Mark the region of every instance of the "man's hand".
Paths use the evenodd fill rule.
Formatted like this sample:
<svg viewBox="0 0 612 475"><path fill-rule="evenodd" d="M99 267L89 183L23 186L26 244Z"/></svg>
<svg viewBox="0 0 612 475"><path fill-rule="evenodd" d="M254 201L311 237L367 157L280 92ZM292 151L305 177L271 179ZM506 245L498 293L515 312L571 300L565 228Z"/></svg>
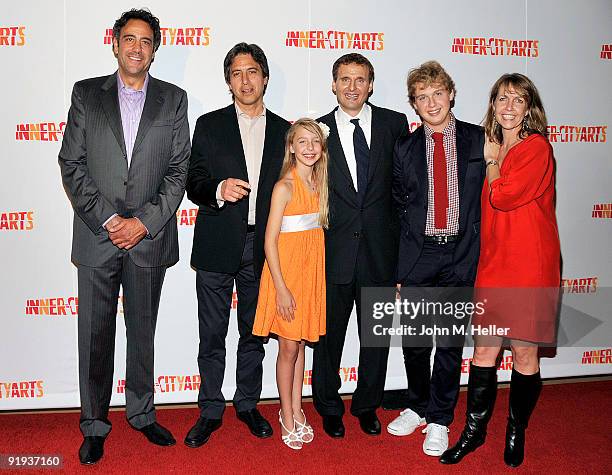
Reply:
<svg viewBox="0 0 612 475"><path fill-rule="evenodd" d="M248 195L250 191L250 187L249 183L239 179L235 178L227 178L223 183L220 190L221 196L224 201L236 202L242 199Z"/></svg>
<svg viewBox="0 0 612 475"><path fill-rule="evenodd" d="M147 229L138 218L123 218L119 216L115 216L106 226L109 236L114 245L121 249L129 250L141 241L147 234Z"/></svg>

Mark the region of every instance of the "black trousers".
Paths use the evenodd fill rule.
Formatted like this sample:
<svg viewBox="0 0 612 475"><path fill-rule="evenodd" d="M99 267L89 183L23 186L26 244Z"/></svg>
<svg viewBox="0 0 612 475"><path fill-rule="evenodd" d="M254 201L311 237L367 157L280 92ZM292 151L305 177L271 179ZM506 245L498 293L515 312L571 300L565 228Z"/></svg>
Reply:
<svg viewBox="0 0 612 475"><path fill-rule="evenodd" d="M237 351L236 388L233 401L237 411L245 411L254 408L259 400L262 388L263 360L265 355L262 339L252 335L259 288L259 279L255 276L253 262L253 233L247 233L240 267L236 274L229 274L196 270L196 289L198 301L199 341L198 363L201 380L198 401L202 418L221 419L225 408L225 399L222 390L225 369L226 349L225 342L228 330L233 288L235 280L238 300L237 311L239 338Z"/></svg>
<svg viewBox="0 0 612 475"><path fill-rule="evenodd" d="M342 384L339 372L347 328L354 304L356 308L358 329L361 340L361 287L383 287L393 286L395 282L373 283L368 276L366 259L360 247L355 272L352 281L346 284L336 284L328 281L326 287L327 294L326 307L326 333L314 347L312 381L313 396L315 408L322 415L343 415L345 411L343 402L338 392ZM360 346L357 388L353 395L350 412L355 415L374 410L381 405L385 381L389 347L378 348Z"/></svg>
<svg viewBox="0 0 612 475"><path fill-rule="evenodd" d="M106 436L111 430L108 414L113 384L115 338L119 289L123 286L123 304L127 343L125 396L126 400L126 416L131 425L138 429L155 422L154 395L154 339L159 303L166 267L141 268L135 265L127 252L121 252L108 266L99 268L78 266L78 291L79 307L78 328L79 382L81 406L80 429L84 436Z"/></svg>
<svg viewBox="0 0 612 475"><path fill-rule="evenodd" d="M408 407L426 419L427 423L435 423L447 426L452 422L459 392L463 346L450 346L438 337L432 370L430 371L432 345L419 345L403 346L404 361L408 382ZM407 278L402 282L402 286L431 287L472 287L474 282L465 282L458 278L454 272L453 258L455 247L455 243L440 244L425 242L421 256ZM457 345L457 337L453 337L454 345Z"/></svg>

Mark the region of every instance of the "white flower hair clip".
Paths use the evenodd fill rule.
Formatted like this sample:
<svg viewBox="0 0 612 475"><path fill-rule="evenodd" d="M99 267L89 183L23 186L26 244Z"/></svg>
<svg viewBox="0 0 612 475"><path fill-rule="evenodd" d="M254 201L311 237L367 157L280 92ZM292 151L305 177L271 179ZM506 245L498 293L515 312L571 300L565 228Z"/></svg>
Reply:
<svg viewBox="0 0 612 475"><path fill-rule="evenodd" d="M328 125L324 123L320 122L317 122L317 124L321 130L323 135L325 139L327 139L330 133L330 129Z"/></svg>

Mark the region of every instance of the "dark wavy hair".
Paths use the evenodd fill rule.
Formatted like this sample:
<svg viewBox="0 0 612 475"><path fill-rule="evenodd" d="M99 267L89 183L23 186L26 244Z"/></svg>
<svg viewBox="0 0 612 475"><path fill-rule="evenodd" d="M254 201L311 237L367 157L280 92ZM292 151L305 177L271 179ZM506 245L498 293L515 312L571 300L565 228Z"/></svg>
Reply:
<svg viewBox="0 0 612 475"><path fill-rule="evenodd" d="M332 68L332 75L334 83L337 79L339 67L342 65L355 64L361 65L366 67L368 71L368 80L373 83L374 79L374 68L370 61L364 56L358 53L349 53L342 56L335 61Z"/></svg>
<svg viewBox="0 0 612 475"><path fill-rule="evenodd" d="M503 140L502 128L496 121L493 107L498 94L501 88L513 90L523 98L527 104L527 114L523 126L518 136L522 139L528 136L537 133L547 137L547 120L543 104L538 91L533 82L525 75L518 73L509 73L503 75L495 82L490 91L489 100L486 116L483 120L483 124L487 137L494 142L501 144Z"/></svg>
<svg viewBox="0 0 612 475"><path fill-rule="evenodd" d="M153 43L154 51L157 51L161 43L161 35L159 19L152 14L148 9L132 9L121 14L121 17L115 21L113 28L113 37L119 42L121 29L127 24L129 20L136 19L141 20L149 24L153 32Z"/></svg>
<svg viewBox="0 0 612 475"><path fill-rule="evenodd" d="M269 69L266 56L262 49L256 44L248 44L245 42L241 42L232 47L226 55L223 63L225 80L228 85L230 84L231 65L236 56L243 54L251 55L252 59L260 66L264 78L269 78ZM264 84L264 95L268 84Z"/></svg>

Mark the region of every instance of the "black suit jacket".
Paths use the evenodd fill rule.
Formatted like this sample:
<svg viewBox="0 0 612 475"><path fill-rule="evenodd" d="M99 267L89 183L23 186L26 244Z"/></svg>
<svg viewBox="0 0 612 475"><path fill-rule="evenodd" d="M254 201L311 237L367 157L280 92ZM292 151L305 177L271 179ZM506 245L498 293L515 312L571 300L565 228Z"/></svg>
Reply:
<svg viewBox="0 0 612 475"><path fill-rule="evenodd" d="M339 284L349 283L354 277L358 251L361 242L367 265L366 271L373 283L393 282L397 260L398 238L399 227L396 213L394 211L391 191L393 147L398 137L408 133L408 123L405 115L394 111L370 105L372 112L371 125L370 158L368 173L368 185L363 203L359 203L357 192L354 186L340 140L335 119L335 110L317 120L329 125L330 129L328 140L329 164L329 197L330 219L329 228L325 234L326 264L326 275L329 282Z"/></svg>
<svg viewBox="0 0 612 475"><path fill-rule="evenodd" d="M428 205L428 179L426 153L426 140L423 125L409 136L398 140L394 153L393 176L393 195L399 211L401 230L398 269L398 282L402 282L411 271L421 254L423 246ZM460 239L456 245L454 255L455 274L464 282L474 283L480 247L480 198L485 174L484 151L484 132L482 127L456 120L456 139L459 204L459 231Z"/></svg>
<svg viewBox="0 0 612 475"><path fill-rule="evenodd" d="M194 233L191 264L195 268L212 272L235 273L239 268L246 238L248 213L248 198L235 203L227 202L219 209L216 198L216 188L221 181L231 177L249 181L235 106L232 104L224 108L202 115L197 121L194 133L186 188L188 198L199 206ZM265 258L264 249L264 240L272 190L279 177L283 159L285 135L290 125L287 121L266 109L266 127L256 206L256 227L254 239L254 264L256 275L260 276Z"/></svg>

